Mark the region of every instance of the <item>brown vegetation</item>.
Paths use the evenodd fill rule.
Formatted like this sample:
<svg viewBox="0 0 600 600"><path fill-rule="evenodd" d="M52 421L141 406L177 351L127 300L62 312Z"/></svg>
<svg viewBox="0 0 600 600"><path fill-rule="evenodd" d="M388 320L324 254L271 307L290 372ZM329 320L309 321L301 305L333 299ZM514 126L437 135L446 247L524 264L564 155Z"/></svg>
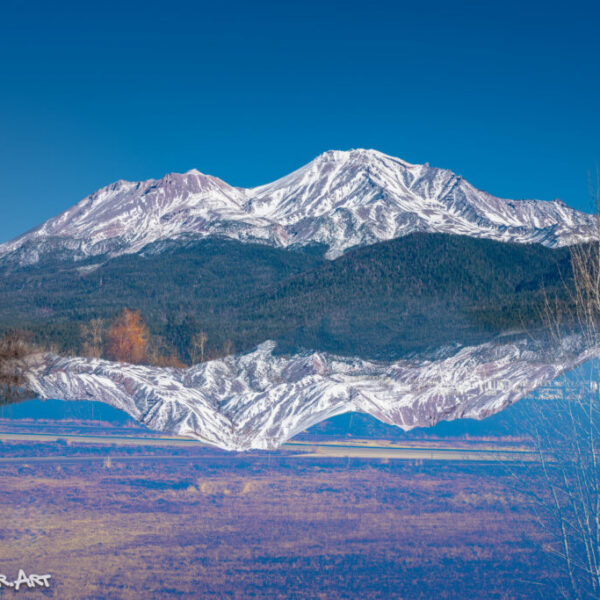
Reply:
<svg viewBox="0 0 600 600"><path fill-rule="evenodd" d="M179 456L138 459L133 453L149 451L111 448L86 461L0 463L0 501L11 518L0 523L2 572L11 575L22 568L52 573L51 597L65 599L122 598L281 599L447 599L468 598L472 600L550 598L546 583L556 578L539 547L534 518L522 497L511 492L507 474L492 465L427 463L423 467L401 461L370 461L294 458L279 452L266 455L232 455L203 448L174 450ZM76 447L47 447L44 454L76 452ZM17 446L11 454L30 451Z"/></svg>
<svg viewBox="0 0 600 600"><path fill-rule="evenodd" d="M123 309L109 329L106 336L106 351L108 358L118 361L139 364L143 363L147 361L147 346L149 335L148 329L141 317L139 311L134 311L127 309Z"/></svg>
<svg viewBox="0 0 600 600"><path fill-rule="evenodd" d="M154 335L150 337L147 352L147 363L155 366L166 367L185 368L186 366L180 359L176 349L169 345L163 336Z"/></svg>
<svg viewBox="0 0 600 600"><path fill-rule="evenodd" d="M104 319L96 318L95 319L91 319L89 323L80 324L80 332L82 340L82 354L87 357L94 358L100 358L103 353L105 326Z"/></svg>
<svg viewBox="0 0 600 600"><path fill-rule="evenodd" d="M0 339L0 404L5 404L17 402L32 397L31 393L25 388L26 381L23 373L24 367L24 360L34 352L35 350L27 340L25 334L18 332L13 332L6 335Z"/></svg>
<svg viewBox="0 0 600 600"><path fill-rule="evenodd" d="M105 319L95 318L79 325L79 335L80 341L78 349L70 350L90 358L104 358L137 364L146 364L163 367L185 368L190 364L195 364L229 355L234 352L234 343L226 339L222 346L207 347L208 337L204 331L198 331L195 320L183 319L166 335L151 334L139 310L125 309L121 311L108 326ZM54 353L58 353L58 349L51 349Z"/></svg>

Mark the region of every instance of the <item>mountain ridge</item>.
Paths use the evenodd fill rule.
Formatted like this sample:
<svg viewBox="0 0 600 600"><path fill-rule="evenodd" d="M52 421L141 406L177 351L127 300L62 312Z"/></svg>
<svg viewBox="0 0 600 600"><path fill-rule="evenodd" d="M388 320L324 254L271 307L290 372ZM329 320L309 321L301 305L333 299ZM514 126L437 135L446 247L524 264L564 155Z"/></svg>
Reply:
<svg viewBox="0 0 600 600"><path fill-rule="evenodd" d="M402 237L413 232L439 232L523 243L539 243L553 248L589 240L595 232L595 217L571 208L559 201L501 199L474 187L458 174L428 165L415 165L373 150L326 151L306 165L273 182L252 188L239 188L195 169L141 182L117 181L94 192L69 209L13 240L0 245L0 260L20 266L36 263L44 253L58 251L75 260L102 254L110 256L139 252L149 244L188 236L225 238L262 243L276 247L295 248L316 244L327 246L326 258L335 258L350 248Z"/></svg>

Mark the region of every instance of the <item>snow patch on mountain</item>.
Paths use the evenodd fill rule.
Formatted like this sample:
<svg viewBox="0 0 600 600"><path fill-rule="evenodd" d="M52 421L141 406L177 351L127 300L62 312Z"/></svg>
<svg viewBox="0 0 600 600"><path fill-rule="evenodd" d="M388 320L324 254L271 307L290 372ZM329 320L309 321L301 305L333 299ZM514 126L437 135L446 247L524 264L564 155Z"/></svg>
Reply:
<svg viewBox="0 0 600 600"><path fill-rule="evenodd" d="M0 257L10 255L15 264L34 264L45 254L57 252L79 259L92 255L134 253L154 242L182 237L219 237L263 243L279 247L300 247L316 243L328 245L327 258L335 258L349 248L397 238L413 232L438 232L524 243L540 243L551 247L568 245L592 238L595 232L595 217L570 208L560 201L508 200L497 198L476 188L450 171L425 165L415 165L373 150L328 151L295 172L269 184L250 189L236 188L217 178L193 170L183 174L169 174L161 179L138 182L119 181L97 191L66 211L13 241L0 245Z"/></svg>

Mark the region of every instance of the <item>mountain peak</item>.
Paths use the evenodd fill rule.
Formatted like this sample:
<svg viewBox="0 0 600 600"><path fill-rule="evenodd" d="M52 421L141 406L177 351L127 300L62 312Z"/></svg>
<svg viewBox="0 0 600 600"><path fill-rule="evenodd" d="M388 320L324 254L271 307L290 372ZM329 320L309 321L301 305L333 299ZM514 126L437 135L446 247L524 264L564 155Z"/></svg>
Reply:
<svg viewBox="0 0 600 600"><path fill-rule="evenodd" d="M407 167L412 167L419 166L410 163L399 158L393 157L384 153L374 149L358 148L354 148L346 150L329 150L319 155L313 162L322 161L332 161L338 163L356 162L361 163L370 163L380 161L392 161L396 164Z"/></svg>
<svg viewBox="0 0 600 600"><path fill-rule="evenodd" d="M328 246L327 258L334 258L349 248L400 237L416 231L448 233L516 242L561 246L592 238L595 231L595 217L570 208L560 202L504 200L477 189L450 171L425 165L415 165L372 149L357 148L346 150L329 150L295 171L271 183L250 189L236 188L218 178L193 169L182 173L170 173L158 180L135 182L120 180L95 192L68 210L21 237L0 246L0 257L15 251L28 241L42 247L47 238L63 239L71 247L75 244L83 254L138 252L145 244L186 236L208 237L219 236L283 247L299 247L314 243Z"/></svg>

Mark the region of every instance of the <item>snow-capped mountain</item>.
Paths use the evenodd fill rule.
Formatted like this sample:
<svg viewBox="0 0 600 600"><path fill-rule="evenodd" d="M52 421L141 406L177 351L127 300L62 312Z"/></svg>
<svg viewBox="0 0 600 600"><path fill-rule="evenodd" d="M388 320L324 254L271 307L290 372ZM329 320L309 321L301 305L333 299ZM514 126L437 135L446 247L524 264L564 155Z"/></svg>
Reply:
<svg viewBox="0 0 600 600"><path fill-rule="evenodd" d="M42 398L59 398L67 400L100 400L122 410L152 429L188 436L228 450L276 447L303 430L327 418L350 411L367 413L383 421L406 429L464 417L479 419L497 412L565 372L597 355L597 349L585 348L578 337L565 338L560 345L552 346L524 338L506 342L501 338L479 346L465 347L441 355L437 358L405 360L387 363L340 357L319 353L275 356L273 342L265 342L253 352L180 369L139 366L85 358L63 358L53 355L37 355L27 368L28 386Z"/></svg>
<svg viewBox="0 0 600 600"><path fill-rule="evenodd" d="M0 257L10 255L13 263L34 264L44 252L79 259L90 255L134 253L153 242L180 238L219 236L244 241L254 241L281 247L299 247L316 243L328 245L327 258L335 258L349 248L400 237L415 231L449 233L525 243L537 242L551 247L567 245L587 239L595 233L594 216L569 208L561 201L509 200L497 198L476 188L450 171L425 165L414 165L376 151L359 149L348 151L328 151L298 170L270 184L250 189L235 188L219 179L193 170L183 174L169 174L159 180L136 182L118 181L85 198L73 207L13 241L0 245Z"/></svg>

